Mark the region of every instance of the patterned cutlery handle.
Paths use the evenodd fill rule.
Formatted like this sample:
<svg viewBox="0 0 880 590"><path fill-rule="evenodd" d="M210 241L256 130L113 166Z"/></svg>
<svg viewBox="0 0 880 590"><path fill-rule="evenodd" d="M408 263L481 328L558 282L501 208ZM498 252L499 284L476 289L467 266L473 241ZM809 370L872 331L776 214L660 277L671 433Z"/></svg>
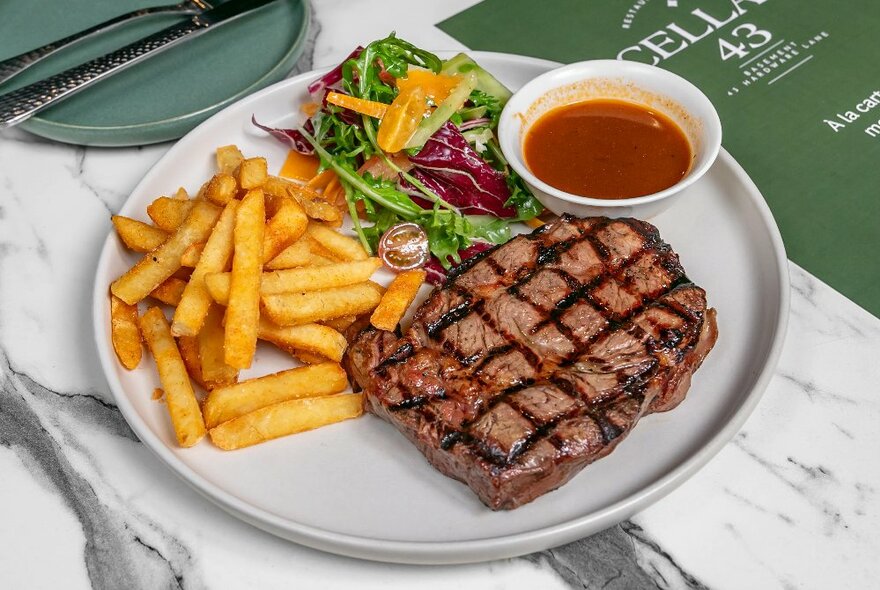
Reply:
<svg viewBox="0 0 880 590"><path fill-rule="evenodd" d="M178 12L184 14L194 12L194 8L190 6L183 7L176 5L174 6L165 6L153 7L136 10L114 18L59 40L47 44L43 46L10 58L0 62L0 83L12 78L38 62L62 49L89 37L112 29L122 24L151 15L173 12Z"/></svg>
<svg viewBox="0 0 880 590"><path fill-rule="evenodd" d="M0 129L10 127L22 122L38 112L109 76L181 41L188 36L207 30L209 24L194 16L190 21L164 30L106 55L43 80L0 96Z"/></svg>

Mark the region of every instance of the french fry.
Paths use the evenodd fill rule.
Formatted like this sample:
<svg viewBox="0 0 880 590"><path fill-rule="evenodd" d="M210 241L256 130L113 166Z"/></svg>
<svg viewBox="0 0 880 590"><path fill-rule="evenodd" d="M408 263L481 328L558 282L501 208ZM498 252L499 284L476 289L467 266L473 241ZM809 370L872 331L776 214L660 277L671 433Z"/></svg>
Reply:
<svg viewBox="0 0 880 590"><path fill-rule="evenodd" d="M267 263L273 259L285 249L299 239L304 233L308 224L308 218L300 204L292 199L284 199L279 205L276 211L266 225L263 247L263 262Z"/></svg>
<svg viewBox="0 0 880 590"><path fill-rule="evenodd" d="M341 333L342 333L352 325L357 319L357 317L353 315L343 316L326 320L325 319L322 323Z"/></svg>
<svg viewBox="0 0 880 590"><path fill-rule="evenodd" d="M328 359L318 354L307 351L299 350L295 350L289 353L305 365L313 365L327 362Z"/></svg>
<svg viewBox="0 0 880 590"><path fill-rule="evenodd" d="M175 199L182 200L189 200L189 197L188 193L185 188L181 187L179 187L174 196Z"/></svg>
<svg viewBox="0 0 880 590"><path fill-rule="evenodd" d="M185 289L187 284L186 280L178 278L172 276L164 281L151 292L149 296L161 302L171 306L177 306Z"/></svg>
<svg viewBox="0 0 880 590"><path fill-rule="evenodd" d="M265 222L264 196L262 190L256 189L248 192L242 201L236 214L234 228L234 249L229 298L225 319L225 338L224 342L225 362L229 365L239 369L249 368L255 352L260 312L259 301L260 276L262 268L262 248L264 236Z"/></svg>
<svg viewBox="0 0 880 590"><path fill-rule="evenodd" d="M303 266L309 264L310 260L310 249L308 240L301 238L286 248L264 265L266 268L272 270L278 270Z"/></svg>
<svg viewBox="0 0 880 590"><path fill-rule="evenodd" d="M311 253L309 259L309 265L316 266L321 266L333 264L340 262L333 258L328 258L315 253Z"/></svg>
<svg viewBox="0 0 880 590"><path fill-rule="evenodd" d="M155 388L151 396L151 399L157 401L161 400L164 396L164 391L160 388Z"/></svg>
<svg viewBox="0 0 880 590"><path fill-rule="evenodd" d="M268 177L267 163L265 158L259 157L244 159L235 170L233 174L239 186L243 189L248 190L260 188L266 181Z"/></svg>
<svg viewBox="0 0 880 590"><path fill-rule="evenodd" d="M196 202L191 212L173 235L157 249L147 254L133 267L111 285L111 292L127 303L134 304L144 298L160 284L180 268L182 254L190 245L206 240L221 211L217 207L204 201Z"/></svg>
<svg viewBox="0 0 880 590"><path fill-rule="evenodd" d="M206 199L218 205L223 206L236 197L238 189L238 185L235 179L232 175L220 172L215 175L207 184L204 195Z"/></svg>
<svg viewBox="0 0 880 590"><path fill-rule="evenodd" d="M120 362L126 369L131 370L137 367L142 357L142 340L138 323L138 310L136 305L129 305L114 295L110 295L111 327L111 338L114 350Z"/></svg>
<svg viewBox="0 0 880 590"><path fill-rule="evenodd" d="M195 205L197 201L193 200L183 200L163 196L156 199L147 207L147 214L157 227L170 232L175 231L181 224Z"/></svg>
<svg viewBox="0 0 880 590"><path fill-rule="evenodd" d="M182 336L177 338L177 345L181 355L184 364L191 379L204 388L207 389L202 373L200 356L199 355L199 346L197 337L191 336Z"/></svg>
<svg viewBox="0 0 880 590"><path fill-rule="evenodd" d="M336 257L346 261L361 260L368 258L368 254L364 249L360 242L353 238L343 235L324 225L316 223L311 223L306 230L306 234L313 240L322 246Z"/></svg>
<svg viewBox="0 0 880 590"><path fill-rule="evenodd" d="M317 267L304 267L268 272L261 274L260 295L314 291L366 282L382 264L378 258L369 258L361 261L331 264ZM216 273L205 276L205 285L215 301L223 305L227 305L231 279L231 273Z"/></svg>
<svg viewBox="0 0 880 590"><path fill-rule="evenodd" d="M264 296L263 301L266 314L277 325L298 325L326 320L342 316L357 315L372 311L379 303L383 289L371 281L354 285L301 293L288 293Z"/></svg>
<svg viewBox="0 0 880 590"><path fill-rule="evenodd" d="M205 243L201 242L192 245L186 249L181 257L181 266L190 268L194 268L198 263L205 245Z"/></svg>
<svg viewBox="0 0 880 590"><path fill-rule="evenodd" d="M218 147L216 153L216 158L217 170L222 173L228 174L232 174L235 169L239 166L244 159L243 155L237 146L233 145Z"/></svg>
<svg viewBox="0 0 880 590"><path fill-rule="evenodd" d="M333 423L357 417L363 414L363 401L362 394L342 394L293 400L273 405L224 423L210 430L210 436L213 443L223 450L233 450L253 445L272 439L313 429Z"/></svg>
<svg viewBox="0 0 880 590"><path fill-rule="evenodd" d="M187 372L179 351L170 332L170 327L162 311L157 307L151 307L140 319L141 330L155 360L173 427L179 444L184 447L191 447L200 441L206 433L204 421Z"/></svg>
<svg viewBox="0 0 880 590"><path fill-rule="evenodd" d="M197 338L198 340L202 374L206 389L210 390L234 384L238 378L238 370L226 364L224 358L224 334L223 321L224 309L217 305L212 305L207 314Z"/></svg>
<svg viewBox="0 0 880 590"><path fill-rule="evenodd" d="M231 199L225 207L208 239L177 306L172 323L172 333L176 336L195 336L199 331L212 301L204 280L207 275L225 270L228 266L233 250L233 231L235 227L239 201Z"/></svg>
<svg viewBox="0 0 880 590"><path fill-rule="evenodd" d="M285 370L274 374L244 381L237 384L215 389L208 395L203 407L206 423L209 428L261 408L292 399L325 395L343 391L347 386L346 373L338 363L324 363L322 364Z"/></svg>
<svg viewBox="0 0 880 590"><path fill-rule="evenodd" d="M298 351L304 351L320 355L325 359L340 362L347 347L347 342L344 336L329 326L317 324L307 324L296 326L278 326L265 318L261 318L258 336L262 340L270 342L290 354L294 354Z"/></svg>
<svg viewBox="0 0 880 590"><path fill-rule="evenodd" d="M407 310L414 300L419 289L425 280L426 272L420 269L416 270L403 271L396 276L385 292L370 319L371 324L375 327L382 330L393 331Z"/></svg>
<svg viewBox="0 0 880 590"><path fill-rule="evenodd" d="M160 246L168 237L168 232L159 228L150 225L124 216L114 215L111 220L119 237L128 248L137 252L146 253Z"/></svg>
<svg viewBox="0 0 880 590"><path fill-rule="evenodd" d="M347 259L338 256L319 243L307 235L305 238L309 243L310 252L313 254L313 258L317 263L326 264L348 261Z"/></svg>

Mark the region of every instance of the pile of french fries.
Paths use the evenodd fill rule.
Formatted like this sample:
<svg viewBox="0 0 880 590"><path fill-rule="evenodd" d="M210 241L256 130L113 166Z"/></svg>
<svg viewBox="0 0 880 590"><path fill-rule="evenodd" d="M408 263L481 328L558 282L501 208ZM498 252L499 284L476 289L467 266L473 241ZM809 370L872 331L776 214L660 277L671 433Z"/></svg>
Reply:
<svg viewBox="0 0 880 590"><path fill-rule="evenodd" d="M309 182L270 175L264 157L246 158L235 145L217 148L217 173L191 198L183 188L173 197L160 196L146 208L152 224L117 215L111 219L124 246L144 256L110 286L111 338L121 365L130 370L139 365L144 341L154 357L163 390L152 397L163 395L179 445L193 447L208 433L214 444L227 451L359 416L363 406L362 394L349 393L346 373L340 364L348 343L342 332L362 315L371 313L371 323L379 329L394 330L426 277L422 270L399 273L387 290L370 280L382 262L369 256L358 241L337 231L345 214ZM291 355L291 369L239 382L239 372L253 365L258 339L268 342ZM160 303L174 308L170 323ZM144 313L139 315L139 303L147 301Z"/></svg>

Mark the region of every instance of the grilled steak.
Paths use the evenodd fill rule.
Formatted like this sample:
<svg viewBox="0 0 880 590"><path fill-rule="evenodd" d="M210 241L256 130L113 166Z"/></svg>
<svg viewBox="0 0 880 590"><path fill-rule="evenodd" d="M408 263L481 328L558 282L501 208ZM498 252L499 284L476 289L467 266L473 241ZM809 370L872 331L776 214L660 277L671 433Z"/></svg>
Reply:
<svg viewBox="0 0 880 590"><path fill-rule="evenodd" d="M676 254L662 241L654 225L632 219L564 217L463 263L419 308L408 331L401 339L389 332L366 329L351 344L346 360L351 374L364 391L367 409L398 428L440 472L466 483L492 509L512 509L564 484L586 465L610 453L645 413L672 409L685 397L692 375L714 344L717 335L714 310L707 308L705 292L686 277Z"/></svg>

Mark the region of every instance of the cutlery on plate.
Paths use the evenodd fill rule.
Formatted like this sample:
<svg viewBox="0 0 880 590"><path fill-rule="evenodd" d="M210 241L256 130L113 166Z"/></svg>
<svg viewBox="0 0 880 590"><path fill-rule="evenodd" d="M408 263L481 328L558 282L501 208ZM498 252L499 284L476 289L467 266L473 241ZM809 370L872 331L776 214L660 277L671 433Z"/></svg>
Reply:
<svg viewBox="0 0 880 590"><path fill-rule="evenodd" d="M89 37L108 31L122 24L140 19L147 16L162 14L194 15L202 13L215 7L205 0L185 0L177 4L151 7L135 10L90 27L82 31L10 58L0 61L0 84L10 79L51 55Z"/></svg>
<svg viewBox="0 0 880 590"><path fill-rule="evenodd" d="M276 0L230 0L216 7L194 16L180 24L169 27L115 51L40 81L0 96L0 129L11 127L26 120L36 113L69 97L77 92L124 69L186 40L194 38L215 27L221 25Z"/></svg>

